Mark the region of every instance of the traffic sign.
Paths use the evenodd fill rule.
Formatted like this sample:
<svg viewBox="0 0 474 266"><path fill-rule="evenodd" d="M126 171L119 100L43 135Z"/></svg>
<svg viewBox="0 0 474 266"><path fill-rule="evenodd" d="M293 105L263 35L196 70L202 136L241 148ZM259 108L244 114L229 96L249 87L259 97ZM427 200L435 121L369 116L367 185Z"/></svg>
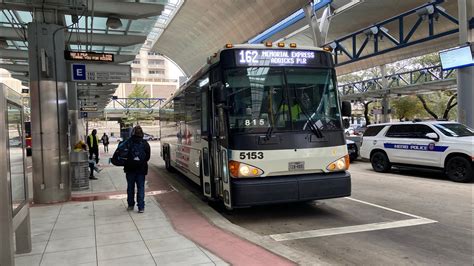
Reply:
<svg viewBox="0 0 474 266"><path fill-rule="evenodd" d="M87 83L131 83L131 69L130 65L124 65L102 64L85 64L73 63L70 68L72 73L71 73L69 81L73 81Z"/></svg>
<svg viewBox="0 0 474 266"><path fill-rule="evenodd" d="M76 81L82 81L86 80L86 68L85 64L73 64L72 67L72 72L73 80Z"/></svg>
<svg viewBox="0 0 474 266"><path fill-rule="evenodd" d="M97 106L83 106L79 109L83 112L97 112L98 110Z"/></svg>

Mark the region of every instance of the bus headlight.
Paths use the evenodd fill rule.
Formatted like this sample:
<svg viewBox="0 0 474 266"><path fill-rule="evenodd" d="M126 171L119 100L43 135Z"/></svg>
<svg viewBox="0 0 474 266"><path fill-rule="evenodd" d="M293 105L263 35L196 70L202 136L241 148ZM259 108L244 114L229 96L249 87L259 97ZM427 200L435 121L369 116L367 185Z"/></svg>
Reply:
<svg viewBox="0 0 474 266"><path fill-rule="evenodd" d="M329 171L339 171L348 170L350 165L350 161L349 156L348 154L343 157L342 157L335 161L329 164L326 168Z"/></svg>
<svg viewBox="0 0 474 266"><path fill-rule="evenodd" d="M254 166L253 166L243 163L231 160L230 162L229 160L229 170L232 177L239 178L244 178L257 177L261 176L264 172L260 169Z"/></svg>

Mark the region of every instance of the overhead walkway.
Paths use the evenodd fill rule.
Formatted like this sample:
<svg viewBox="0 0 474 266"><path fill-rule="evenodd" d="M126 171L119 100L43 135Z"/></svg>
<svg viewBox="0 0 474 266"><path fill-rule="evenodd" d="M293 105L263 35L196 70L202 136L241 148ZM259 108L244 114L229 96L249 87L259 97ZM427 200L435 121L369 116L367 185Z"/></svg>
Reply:
<svg viewBox="0 0 474 266"><path fill-rule="evenodd" d="M372 99L383 98L387 96L398 96L429 93L440 90L453 90L457 89L456 74L455 70L444 70L439 66L433 66L399 73L385 76L384 79L381 77L374 78L351 83L337 85L341 95L342 100L363 101Z"/></svg>
<svg viewBox="0 0 474 266"><path fill-rule="evenodd" d="M121 120L125 116L131 113L138 113L142 115L152 116L154 119L158 119L159 109L166 99L164 98L120 98L112 97L111 101L107 108L105 108L103 114L98 114L98 116L105 118L108 120Z"/></svg>

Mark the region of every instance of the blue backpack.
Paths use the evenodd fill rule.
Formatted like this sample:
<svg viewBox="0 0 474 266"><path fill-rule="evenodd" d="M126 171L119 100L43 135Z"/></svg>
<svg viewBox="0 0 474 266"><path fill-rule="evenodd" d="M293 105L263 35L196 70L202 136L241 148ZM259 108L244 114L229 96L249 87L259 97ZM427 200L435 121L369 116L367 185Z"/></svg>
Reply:
<svg viewBox="0 0 474 266"><path fill-rule="evenodd" d="M125 166L126 163L129 157L129 140L127 140L120 143L114 153L111 159L111 163L116 166Z"/></svg>
<svg viewBox="0 0 474 266"><path fill-rule="evenodd" d="M129 142L129 157L130 163L137 165L141 164L146 161L146 151L145 153L146 148L144 139L136 142L132 141Z"/></svg>

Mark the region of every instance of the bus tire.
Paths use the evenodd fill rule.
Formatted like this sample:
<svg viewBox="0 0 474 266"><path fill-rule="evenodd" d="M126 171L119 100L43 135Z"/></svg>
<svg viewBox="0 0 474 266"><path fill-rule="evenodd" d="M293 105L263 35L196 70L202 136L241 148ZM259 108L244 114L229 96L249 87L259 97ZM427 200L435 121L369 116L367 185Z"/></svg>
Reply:
<svg viewBox="0 0 474 266"><path fill-rule="evenodd" d="M449 179L455 182L468 182L472 180L474 175L473 164L466 159L466 158L459 156L455 156L451 158L446 162L445 171Z"/></svg>
<svg viewBox="0 0 474 266"><path fill-rule="evenodd" d="M168 172L174 172L174 170L171 164L170 156L169 151L167 148L164 153L164 155L165 167Z"/></svg>
<svg viewBox="0 0 474 266"><path fill-rule="evenodd" d="M390 171L391 168L391 164L389 160L387 155L384 152L380 151L376 151L371 155L370 160L370 161L374 170L377 172L385 173Z"/></svg>

